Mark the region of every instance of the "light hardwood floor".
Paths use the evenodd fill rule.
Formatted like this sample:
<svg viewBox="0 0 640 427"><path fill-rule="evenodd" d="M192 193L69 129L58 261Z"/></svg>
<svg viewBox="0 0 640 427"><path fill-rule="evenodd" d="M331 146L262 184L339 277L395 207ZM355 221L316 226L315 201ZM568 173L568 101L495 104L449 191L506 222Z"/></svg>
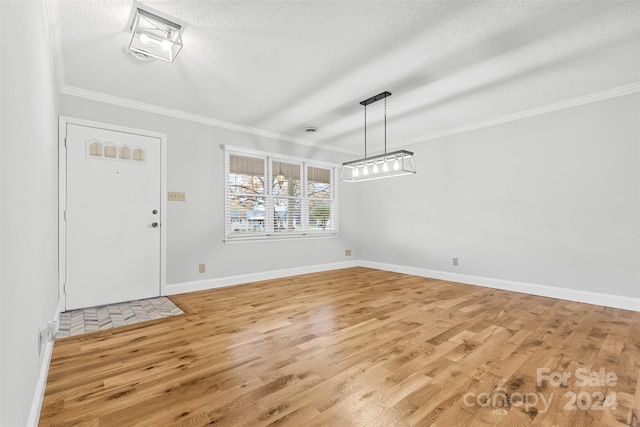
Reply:
<svg viewBox="0 0 640 427"><path fill-rule="evenodd" d="M60 340L55 343L40 422L40 426L307 426L526 426L640 426L640 313L362 268L351 268L181 295L170 297L186 314L168 318ZM551 377L569 374L565 387L544 379L537 387L537 371L546 367ZM580 386L585 375L602 370L609 384L591 375L591 384Z"/></svg>

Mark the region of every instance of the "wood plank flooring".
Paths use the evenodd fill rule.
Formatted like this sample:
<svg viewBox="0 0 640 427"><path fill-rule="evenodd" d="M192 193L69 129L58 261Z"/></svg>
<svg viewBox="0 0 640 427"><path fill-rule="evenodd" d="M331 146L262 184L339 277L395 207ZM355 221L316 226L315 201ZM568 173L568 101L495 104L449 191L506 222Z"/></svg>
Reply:
<svg viewBox="0 0 640 427"><path fill-rule="evenodd" d="M181 295L170 297L186 314L56 341L39 426L329 426L334 427L439 426L640 426L640 313L363 268L351 268ZM570 375L562 385L562 375Z"/></svg>

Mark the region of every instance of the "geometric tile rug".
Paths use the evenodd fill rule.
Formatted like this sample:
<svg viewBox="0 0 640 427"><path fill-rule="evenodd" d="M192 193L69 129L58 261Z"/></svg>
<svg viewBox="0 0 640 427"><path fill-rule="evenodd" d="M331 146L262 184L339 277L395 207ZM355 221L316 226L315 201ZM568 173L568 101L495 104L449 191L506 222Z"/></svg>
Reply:
<svg viewBox="0 0 640 427"><path fill-rule="evenodd" d="M166 297L153 298L114 304L68 311L60 314L59 328L55 338L61 338L128 325L150 320L182 314L182 310Z"/></svg>

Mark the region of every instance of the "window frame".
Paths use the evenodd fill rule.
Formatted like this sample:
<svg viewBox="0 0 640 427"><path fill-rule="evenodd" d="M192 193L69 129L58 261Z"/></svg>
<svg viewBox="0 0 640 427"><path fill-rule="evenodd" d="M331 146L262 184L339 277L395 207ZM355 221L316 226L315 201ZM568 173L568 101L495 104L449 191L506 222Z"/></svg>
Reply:
<svg viewBox="0 0 640 427"><path fill-rule="evenodd" d="M305 239L339 237L339 230L338 176L340 165L333 163L319 161L298 157L260 151L224 145L220 145L223 151L224 213L224 243L282 240L287 239ZM232 155L257 158L264 161L264 193L254 195L265 199L265 220L264 231L247 233L234 232L232 226L231 203L232 192L229 177L231 164L230 160ZM277 198L299 199L300 207L300 230L290 231L275 231L273 206ZM278 171L273 170L273 162L279 162L300 165L300 196L290 196L277 193L273 191L274 181ZM329 171L330 198L322 198L309 196L308 182L307 178L309 166ZM327 201L330 205L330 216L328 222L330 226L323 230L314 229L310 225L310 214L309 210L310 202L318 200Z"/></svg>

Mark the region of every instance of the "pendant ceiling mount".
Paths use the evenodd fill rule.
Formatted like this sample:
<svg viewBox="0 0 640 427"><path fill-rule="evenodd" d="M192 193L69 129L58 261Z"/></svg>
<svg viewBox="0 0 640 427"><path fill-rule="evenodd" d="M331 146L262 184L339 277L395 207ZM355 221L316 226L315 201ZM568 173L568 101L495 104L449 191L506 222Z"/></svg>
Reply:
<svg viewBox="0 0 640 427"><path fill-rule="evenodd" d="M373 103L392 95L390 92L386 91L360 102L360 105L366 106Z"/></svg>

